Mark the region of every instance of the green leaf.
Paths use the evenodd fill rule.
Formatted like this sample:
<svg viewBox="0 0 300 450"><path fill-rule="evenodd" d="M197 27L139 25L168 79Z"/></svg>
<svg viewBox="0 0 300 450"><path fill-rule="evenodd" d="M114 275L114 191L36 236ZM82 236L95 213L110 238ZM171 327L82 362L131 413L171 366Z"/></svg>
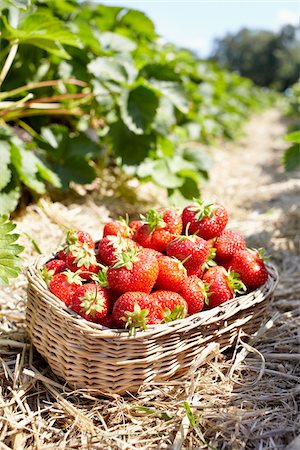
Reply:
<svg viewBox="0 0 300 450"><path fill-rule="evenodd" d="M129 129L136 134L142 134L148 132L155 116L158 105L158 98L154 91L146 87L141 85L132 90L128 90L123 93L119 100L122 119Z"/></svg>
<svg viewBox="0 0 300 450"><path fill-rule="evenodd" d="M194 147L192 148L184 148L183 153L183 158L187 161L191 162L195 165L195 169L199 171L206 171L208 172L211 168L213 164L213 162L212 158L207 151L205 151L202 149L198 147Z"/></svg>
<svg viewBox="0 0 300 450"><path fill-rule="evenodd" d="M13 212L16 208L19 202L21 195L21 191L20 184L17 179L17 176L13 174L13 176L10 181L8 185L2 190L0 192L0 214L7 214Z"/></svg>
<svg viewBox="0 0 300 450"><path fill-rule="evenodd" d="M128 82L128 73L126 69L125 65L119 62L115 58L107 57L100 57L96 58L88 64L88 69L91 74L99 79L103 81L111 80L115 82L124 83Z"/></svg>
<svg viewBox="0 0 300 450"><path fill-rule="evenodd" d="M89 165L88 161L79 155L73 155L68 158L66 158L63 164L55 166L57 174L60 180L63 189L67 189L72 181L79 184L86 184L90 183L95 179L96 175L94 169Z"/></svg>
<svg viewBox="0 0 300 450"><path fill-rule="evenodd" d="M110 51L120 53L126 53L134 51L136 49L136 45L135 42L130 39L113 32L107 31L108 32L101 33L99 37L99 40L104 51Z"/></svg>
<svg viewBox="0 0 300 450"><path fill-rule="evenodd" d="M140 34L150 39L155 38L155 32L154 25L150 18L146 16L143 12L136 10L131 9L127 13L123 15L119 23L119 26L127 26L132 32Z"/></svg>
<svg viewBox="0 0 300 450"><path fill-rule="evenodd" d="M158 151L160 151L162 156L166 157L170 157L174 155L174 152L175 150L173 142L169 139L165 137L161 136L159 136L157 140L157 145Z"/></svg>
<svg viewBox="0 0 300 450"><path fill-rule="evenodd" d="M68 152L72 155L78 155L83 156L87 159L93 159L99 157L101 151L99 145L86 136L84 133L79 133L79 135L74 137L75 138L70 139L69 143Z"/></svg>
<svg viewBox="0 0 300 450"><path fill-rule="evenodd" d="M21 268L21 260L18 255L23 251L23 247L15 243L20 236L16 233L11 234L15 227L15 225L9 220L7 215L2 215L0 218L0 285L7 285L9 282L9 278L13 278L17 277L20 272Z"/></svg>
<svg viewBox="0 0 300 450"><path fill-rule="evenodd" d="M12 27L8 22L5 16L3 16L4 29L2 33L3 37L11 41L17 41L21 43L31 44L63 58L70 59L69 54L65 51L61 45L63 44L75 47L80 47L80 43L75 35L65 28L64 23L57 18L49 14L38 12L28 14L21 23L18 29Z"/></svg>
<svg viewBox="0 0 300 450"><path fill-rule="evenodd" d="M9 167L10 161L10 146L9 142L5 141L0 141L0 191L8 184L11 178L11 171Z"/></svg>
<svg viewBox="0 0 300 450"><path fill-rule="evenodd" d="M178 82L166 81L162 81L151 79L149 82L151 86L158 90L161 94L168 98L178 110L185 114L187 114L189 110L188 99L182 83Z"/></svg>
<svg viewBox="0 0 300 450"><path fill-rule="evenodd" d="M283 163L286 171L290 171L294 170L300 166L300 144L295 143L295 144L288 148L283 155L282 160Z"/></svg>
<svg viewBox="0 0 300 450"><path fill-rule="evenodd" d="M39 160L31 150L26 150L18 145L12 144L11 149L11 161L15 168L19 176L21 181L28 187L34 191L40 194L45 193L45 184L38 179L38 169L37 164Z"/></svg>
<svg viewBox="0 0 300 450"><path fill-rule="evenodd" d="M112 140L113 145L114 157L121 157L122 164L131 165L136 165L140 163L147 157L149 152L155 145L155 141L152 135L138 135L132 132L120 121L113 123L110 127L109 134Z"/></svg>
<svg viewBox="0 0 300 450"><path fill-rule="evenodd" d="M179 187L183 184L184 180L171 171L170 167L167 160L162 159L157 161L153 164L153 168L152 179L160 186L167 188L174 188Z"/></svg>
<svg viewBox="0 0 300 450"><path fill-rule="evenodd" d="M300 144L300 130L298 130L284 136L284 138L286 141L295 143Z"/></svg>

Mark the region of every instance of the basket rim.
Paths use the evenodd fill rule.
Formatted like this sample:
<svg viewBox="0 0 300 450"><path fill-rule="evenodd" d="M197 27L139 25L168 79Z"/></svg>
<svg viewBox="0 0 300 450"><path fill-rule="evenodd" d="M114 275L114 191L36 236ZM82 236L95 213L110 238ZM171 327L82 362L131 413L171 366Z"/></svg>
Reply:
<svg viewBox="0 0 300 450"><path fill-rule="evenodd" d="M49 291L47 284L40 275L40 267L55 256L51 255L39 255L32 264L26 267L25 271L28 281L28 287L33 286L48 304L52 311L63 316L85 332L97 333L103 338L108 338L143 339L158 335L163 335L178 331L193 323L197 326L204 325L219 320L231 317L238 307L241 310L246 309L256 303L260 303L272 295L279 281L279 275L276 266L268 261L266 265L269 275L267 282L262 286L257 289L252 291L245 295L238 296L221 305L208 310L205 310L187 317L163 324L153 325L149 325L146 330L139 330L131 337L126 329L112 329L96 323L88 321L76 313L57 297Z"/></svg>

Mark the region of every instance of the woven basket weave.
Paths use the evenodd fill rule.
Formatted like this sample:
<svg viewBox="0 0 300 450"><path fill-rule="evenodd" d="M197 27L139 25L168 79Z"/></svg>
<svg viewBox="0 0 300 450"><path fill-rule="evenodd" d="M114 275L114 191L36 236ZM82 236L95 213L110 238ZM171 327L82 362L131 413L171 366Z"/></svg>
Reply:
<svg viewBox="0 0 300 450"><path fill-rule="evenodd" d="M89 322L81 318L50 292L39 274L39 269L50 257L39 257L28 270L28 297L26 313L26 324L29 335L35 347L47 361L53 371L73 388L83 388L101 394L136 392L141 386L150 382L160 382L189 369L195 359L210 342L218 342L222 351L233 345L241 328L247 335L256 332L264 318L268 303L272 296L278 280L278 274L274 266L268 263L269 278L265 285L247 295L241 296L228 302L222 306L198 313L189 317L162 325L150 326L147 331L140 331L131 338L126 330L111 330L100 325Z"/></svg>

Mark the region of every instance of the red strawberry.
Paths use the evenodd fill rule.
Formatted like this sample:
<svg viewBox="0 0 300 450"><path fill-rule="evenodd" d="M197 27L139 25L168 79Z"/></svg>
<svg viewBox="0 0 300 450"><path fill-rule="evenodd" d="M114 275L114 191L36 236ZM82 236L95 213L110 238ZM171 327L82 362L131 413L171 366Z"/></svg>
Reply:
<svg viewBox="0 0 300 450"><path fill-rule="evenodd" d="M171 257L175 257L181 261L182 261L187 271L187 275L192 275L197 274L202 267L209 255L210 251L210 246L208 242L201 238L195 235L183 235L176 238L168 244L167 249L167 255Z"/></svg>
<svg viewBox="0 0 300 450"><path fill-rule="evenodd" d="M209 269L203 276L203 281L207 283L209 292L208 295L208 300L209 308L212 308L226 302L234 297L235 292L240 293L244 292L247 289L240 279L239 275L235 272L228 272L221 266L214 266Z"/></svg>
<svg viewBox="0 0 300 450"><path fill-rule="evenodd" d="M183 281L182 286L179 293L186 301L188 305L188 311L189 315L191 315L199 312L203 309L204 305L207 300L207 296L205 288L204 282L195 275L193 275L188 277Z"/></svg>
<svg viewBox="0 0 300 450"><path fill-rule="evenodd" d="M261 252L253 252L246 249L240 251L234 255L230 263L231 269L239 273L242 280L248 288L253 289L265 284L268 278L268 272L265 265L263 260L260 255Z"/></svg>
<svg viewBox="0 0 300 450"><path fill-rule="evenodd" d="M99 265L99 272L96 274L92 274L90 278L91 278L91 280L95 282L97 286L105 287L109 298L110 307L109 310L109 314L112 310L113 306L115 302L119 296L119 294L110 287L109 287L107 279L107 273L108 267L101 265Z"/></svg>
<svg viewBox="0 0 300 450"><path fill-rule="evenodd" d="M69 305L71 301L72 297L74 293L82 283L83 279L79 275L78 273L74 273L69 270L64 271L66 272L62 272L55 275L53 277L49 284L49 290L67 305Z"/></svg>
<svg viewBox="0 0 300 450"><path fill-rule="evenodd" d="M240 250L244 250L246 247L244 238L241 234L233 230L224 230L220 236L216 240L214 245L216 250L216 257L217 261L223 265L224 262L231 260L234 254Z"/></svg>
<svg viewBox="0 0 300 450"><path fill-rule="evenodd" d="M107 276L108 282L110 287L121 293L124 293L130 291L140 291L148 293L150 292L156 281L158 273L158 263L154 253L146 249L129 248L126 254L123 252L118 255L118 259L116 263L108 269Z"/></svg>
<svg viewBox="0 0 300 450"><path fill-rule="evenodd" d="M81 271L80 272L81 277L85 279L89 279L92 273L99 273L100 267L96 260L95 254L93 249L89 248L86 244L82 244L81 246L77 246L70 251L67 256L66 263L68 268L73 272Z"/></svg>
<svg viewBox="0 0 300 450"><path fill-rule="evenodd" d="M175 292L166 290L160 290L153 292L150 296L154 304L156 304L159 309L159 313L157 319L162 323L168 322L186 317L188 309L187 303L182 297L182 296Z"/></svg>
<svg viewBox="0 0 300 450"><path fill-rule="evenodd" d="M45 264L41 270L41 275L44 280L47 284L48 285L51 279L52 279L55 274L62 272L66 269L66 265L65 261L57 259L52 259L54 260L49 261Z"/></svg>
<svg viewBox="0 0 300 450"><path fill-rule="evenodd" d="M97 258L97 260L102 262L108 265L113 265L117 260L117 254L121 252L127 252L129 248L137 248L137 244L133 241L131 239L125 238L120 235L114 236L116 235L111 235L103 238L99 243Z"/></svg>
<svg viewBox="0 0 300 450"><path fill-rule="evenodd" d="M76 312L87 320L94 322L98 322L106 316L108 312L109 306L109 296L106 288L100 287L93 283L87 283L77 289L74 293L72 297L70 307Z"/></svg>
<svg viewBox="0 0 300 450"><path fill-rule="evenodd" d="M119 235L123 237L130 238L133 236L134 232L128 224L128 217L127 215L126 219L122 218L121 216L119 220L117 220L111 221L105 224L103 232L103 237L111 235Z"/></svg>
<svg viewBox="0 0 300 450"><path fill-rule="evenodd" d="M132 229L134 236L136 232L141 226L145 225L143 224L145 223L140 220L134 220L129 223L129 227Z"/></svg>
<svg viewBox="0 0 300 450"><path fill-rule="evenodd" d="M204 204L204 202L199 200L195 202L197 204L187 206L182 213L182 218L185 229L188 229L189 234L196 234L204 239L208 240L221 235L227 224L228 220L228 216L227 212L223 206L217 203L213 204Z"/></svg>
<svg viewBox="0 0 300 450"><path fill-rule="evenodd" d="M103 318L99 319L98 322L100 324L105 327L113 329L119 328L118 324L117 324L112 315L113 314L109 314Z"/></svg>
<svg viewBox="0 0 300 450"><path fill-rule="evenodd" d="M89 233L86 232L81 230L69 230L67 233L66 238L66 242L63 247L58 253L58 258L64 260L66 260L68 252L78 245L85 244L90 248L93 249L95 244L92 238Z"/></svg>
<svg viewBox="0 0 300 450"><path fill-rule="evenodd" d="M137 292L129 292L125 293L119 297L114 306L112 315L117 325L122 328L127 327L131 335L135 334L136 328L141 328L145 330L147 328L147 324L154 324L159 322L157 317L159 312L156 304L152 300L150 296L144 292L135 291Z"/></svg>
<svg viewBox="0 0 300 450"><path fill-rule="evenodd" d="M161 252L165 252L168 243L174 239L174 235L179 235L182 231L182 221L180 215L177 211L169 209L163 210L158 210L150 209L144 221L145 222L136 232L135 236L138 243L144 247L153 249Z"/></svg>
<svg viewBox="0 0 300 450"><path fill-rule="evenodd" d="M187 277L187 273L185 268L181 261L178 260L178 259L163 255L163 256L157 259L158 263L159 270L158 275L155 286L156 290L167 290L176 292L180 290L182 285L183 280Z"/></svg>

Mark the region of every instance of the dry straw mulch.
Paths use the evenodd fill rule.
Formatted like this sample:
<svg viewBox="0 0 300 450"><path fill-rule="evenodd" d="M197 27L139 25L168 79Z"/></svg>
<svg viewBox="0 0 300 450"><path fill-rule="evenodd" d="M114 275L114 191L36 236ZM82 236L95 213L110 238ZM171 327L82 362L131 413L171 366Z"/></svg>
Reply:
<svg viewBox="0 0 300 450"><path fill-rule="evenodd" d="M0 293L0 351L1 355L0 420L0 449L176 449L263 449L300 448L294 440L299 432L300 356L299 349L300 339L299 218L299 198L300 184L296 174L284 175L278 161L283 147L278 138L285 131L276 110L252 120L240 148L215 149L217 173L204 191L206 198L216 196L228 207L232 217L231 224L246 234L250 246L265 245L280 270L280 282L266 322L255 336L246 344L242 335L233 351L222 356L216 344L210 344L189 375L160 385L148 386L135 396L103 398L92 397L83 390L72 392L51 371L27 340L24 327L24 311L26 295L26 282L24 276L20 277ZM155 190L152 198L148 198L149 187L137 191L136 186L127 185L126 200L129 204L124 203L124 190L119 189L120 197L116 199L108 188L116 179L107 177L96 190L83 197L80 190L76 197L52 204L42 200L38 206L33 204L18 221L20 231L30 234L45 253L54 249L62 240L64 228L70 226L83 227L99 238L101 226L111 215L116 216L128 209L133 213L155 203ZM24 234L21 239L26 246L25 258L28 262L37 254L31 243ZM215 176L224 181L223 185L213 184Z"/></svg>

